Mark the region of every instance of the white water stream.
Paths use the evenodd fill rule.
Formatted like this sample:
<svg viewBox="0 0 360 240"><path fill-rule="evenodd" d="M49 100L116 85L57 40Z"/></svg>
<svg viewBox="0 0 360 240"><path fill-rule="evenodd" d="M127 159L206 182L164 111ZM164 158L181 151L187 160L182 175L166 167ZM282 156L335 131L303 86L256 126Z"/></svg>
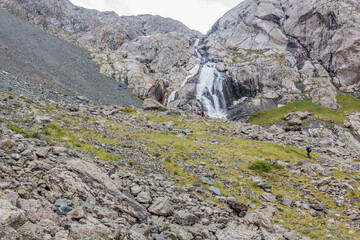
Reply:
<svg viewBox="0 0 360 240"><path fill-rule="evenodd" d="M196 56L202 65L197 65L190 71L190 75L184 80L180 87L184 86L190 78L194 77L200 70L199 76L198 83L196 87L196 99L200 101L207 116L214 118L224 118L227 116L226 109L226 103L225 98L223 92L223 78L220 72L216 68L216 64L212 62L206 62L206 59L202 56L198 50L199 40L198 38L194 45ZM173 91L169 97L167 105L169 106L170 102L174 101L176 96L177 91Z"/></svg>
<svg viewBox="0 0 360 240"><path fill-rule="evenodd" d="M216 68L216 64L212 62L204 62L206 61L199 52L197 48L200 40L196 40L195 45L195 50L197 57L203 64L199 76L199 80L197 86L196 98L201 102L203 106L207 116L214 118L224 118L227 116L226 109L226 103L225 98L223 92L223 78Z"/></svg>

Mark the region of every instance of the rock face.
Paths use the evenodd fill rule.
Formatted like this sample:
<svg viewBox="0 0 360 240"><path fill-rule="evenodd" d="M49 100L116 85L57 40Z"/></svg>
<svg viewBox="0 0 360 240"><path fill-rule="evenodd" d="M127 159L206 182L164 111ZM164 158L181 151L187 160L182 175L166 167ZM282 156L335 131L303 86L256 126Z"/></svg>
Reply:
<svg viewBox="0 0 360 240"><path fill-rule="evenodd" d="M359 58L360 34L354 34L360 32L359 2L354 0L342 1L315 1L311 0L301 1L253 1L249 0L243 2L219 19L209 32L204 41L206 45L203 49L208 49L209 58L219 63L216 65L230 76L239 98L246 96L254 98L252 104L254 108L265 109L280 105L286 104L296 99L310 98L316 103L332 109L340 107L336 104L336 87L345 92L350 92L359 96L359 84L360 80L359 61L355 60Z"/></svg>
<svg viewBox="0 0 360 240"><path fill-rule="evenodd" d="M191 30L182 23L178 21L174 20L170 18L164 18L160 16L157 16L145 14L146 15L128 16L121 16L121 20L122 19L130 25L141 31L142 34L146 36L161 33L168 33L173 32L182 33L182 34L197 38L203 36L199 31Z"/></svg>

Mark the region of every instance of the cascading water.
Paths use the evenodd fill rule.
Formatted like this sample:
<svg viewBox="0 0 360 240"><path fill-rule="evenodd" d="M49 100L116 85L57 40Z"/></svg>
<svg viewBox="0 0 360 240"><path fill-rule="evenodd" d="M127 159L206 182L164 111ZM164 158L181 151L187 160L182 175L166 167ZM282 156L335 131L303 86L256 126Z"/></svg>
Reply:
<svg viewBox="0 0 360 240"><path fill-rule="evenodd" d="M201 103L205 109L206 113L209 117L216 118L224 118L227 116L226 107L226 103L225 98L223 92L223 81L224 79L221 74L216 68L216 64L212 62L206 62L206 59L202 57L198 50L199 39L197 39L195 43L195 50L197 57L203 65L200 72L197 86L196 97Z"/></svg>
<svg viewBox="0 0 360 240"><path fill-rule="evenodd" d="M184 80L180 87L184 87L188 80L193 77L198 73L200 69L196 91L196 99L201 103L203 108L202 110L206 112L206 115L212 118L224 118L227 116L226 103L223 91L223 78L221 73L217 71L215 63L207 61L200 53L198 50L198 47L200 40L197 38L194 45L196 56L200 62L201 66L197 65L190 71L190 75ZM177 91L173 91L169 97L167 105L169 107L171 102L175 100Z"/></svg>

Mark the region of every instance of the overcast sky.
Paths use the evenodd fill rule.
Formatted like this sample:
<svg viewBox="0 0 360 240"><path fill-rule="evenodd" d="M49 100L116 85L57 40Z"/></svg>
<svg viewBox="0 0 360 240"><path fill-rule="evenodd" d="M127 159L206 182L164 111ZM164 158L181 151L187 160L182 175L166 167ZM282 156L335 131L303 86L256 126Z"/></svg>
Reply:
<svg viewBox="0 0 360 240"><path fill-rule="evenodd" d="M114 11L120 15L133 15L146 14L159 15L163 17L169 17L176 20L179 20L190 28L197 30L205 34L217 20L225 14L229 10L244 0L70 0L73 4L87 8L100 10L101 11Z"/></svg>

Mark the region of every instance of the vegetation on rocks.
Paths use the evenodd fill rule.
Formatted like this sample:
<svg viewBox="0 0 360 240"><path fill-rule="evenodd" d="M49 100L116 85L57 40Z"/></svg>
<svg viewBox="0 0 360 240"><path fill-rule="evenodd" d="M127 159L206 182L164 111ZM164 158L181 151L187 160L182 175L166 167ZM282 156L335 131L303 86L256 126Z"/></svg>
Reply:
<svg viewBox="0 0 360 240"><path fill-rule="evenodd" d="M353 238L356 231L353 225L349 225L349 218L345 211L359 205L359 185L356 181L350 184L354 190L346 193L346 199L354 199L353 203L345 202L342 208L331 195L321 192L312 182L314 177L301 170L308 166L318 165L325 160L322 154L314 152L312 159L307 159L305 149L287 145L280 145L265 141L254 140L245 133L252 126L202 118L184 113L178 115L115 107L105 107L71 106L61 103L35 102L22 100L16 112L11 113L12 118L4 121L8 128L16 132L24 134L31 138L35 136L28 132L39 132L39 138L50 143L63 142L68 147L95 160L102 159L115 166L119 166L128 172L140 176L145 176L151 173L162 173L166 178L171 179L180 187L196 186L197 195L200 199L212 201L224 207L227 198L233 198L249 206L250 210L254 210L267 202L276 207L275 223L287 228L296 230L299 234L315 239L321 239L329 233L336 239ZM336 167L331 170L331 181L346 181L355 177L354 173L345 172ZM133 157L135 153L147 155L149 159L145 161L141 158ZM324 224L330 220L335 222L328 228L319 227L319 224ZM290 110L302 103L296 102L294 106L287 106ZM275 112L272 116L286 114L283 109L281 113ZM323 116L334 116L325 114L323 108L319 107ZM318 203L324 207L319 211L316 207ZM33 120L41 116L44 122ZM218 189L221 195L214 194L214 189ZM352 108L344 106L343 113ZM18 125L12 125L15 119ZM1 98L9 98L4 94ZM265 194L270 193L273 198ZM260 132L255 138L261 136ZM211 181L203 179L208 177ZM357 164L355 159L352 163ZM346 96L338 101L344 100Z"/></svg>
<svg viewBox="0 0 360 240"><path fill-rule="evenodd" d="M289 104L282 107L264 111L258 111L250 115L252 119L249 121L253 124L262 125L269 125L278 123L283 122L283 116L288 113L299 111L308 112L312 112L313 114L312 119L322 121L329 121L338 124L342 124L343 120L344 121L349 119L345 115L352 112L360 112L360 100L359 100L352 96L347 94L339 94L337 97L337 103L343 107L338 110L331 110L325 107L317 105L310 100L297 100Z"/></svg>

